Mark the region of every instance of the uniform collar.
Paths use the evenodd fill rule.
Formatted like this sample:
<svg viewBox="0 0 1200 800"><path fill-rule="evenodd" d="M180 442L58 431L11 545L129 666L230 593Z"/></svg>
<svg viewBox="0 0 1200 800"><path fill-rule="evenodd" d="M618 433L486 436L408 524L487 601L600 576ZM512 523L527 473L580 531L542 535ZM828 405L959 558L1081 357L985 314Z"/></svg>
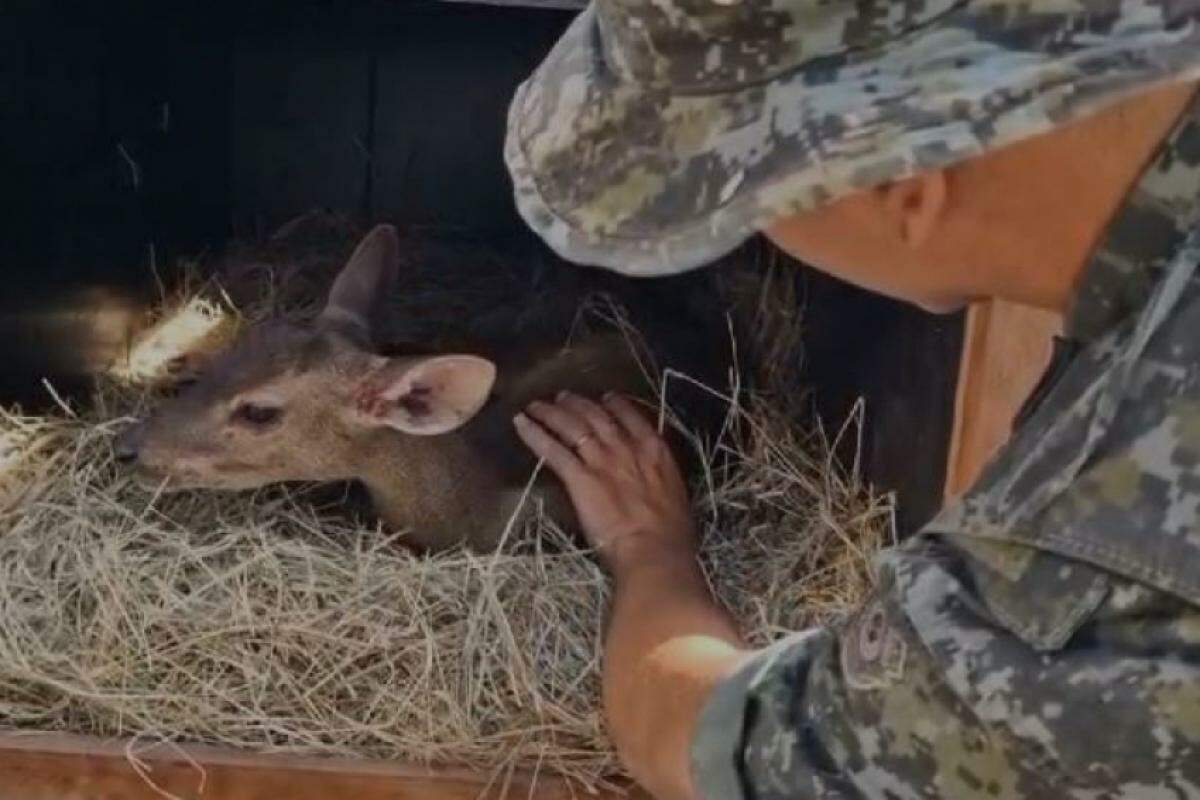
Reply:
<svg viewBox="0 0 1200 800"><path fill-rule="evenodd" d="M1094 341L1145 304L1165 265L1171 261L1189 232L1200 225L1200 97L1198 93L1145 171L1107 231L1103 240L1085 271L1083 280L1073 299L1065 327L1068 337L1082 343Z"/></svg>

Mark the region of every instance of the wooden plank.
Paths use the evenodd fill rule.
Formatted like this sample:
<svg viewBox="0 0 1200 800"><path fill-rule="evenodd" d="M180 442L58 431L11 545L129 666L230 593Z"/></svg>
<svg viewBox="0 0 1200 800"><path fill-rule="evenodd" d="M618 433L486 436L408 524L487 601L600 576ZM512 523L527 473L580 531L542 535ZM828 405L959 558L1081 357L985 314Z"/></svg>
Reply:
<svg viewBox="0 0 1200 800"><path fill-rule="evenodd" d="M511 182L502 158L508 108L517 86L536 68L570 21L570 14L445 3L435 13L411 11L385 26L381 23L374 127L372 211L376 216L409 224L462 228L478 232L505 233L524 229L513 203Z"/></svg>
<svg viewBox="0 0 1200 800"><path fill-rule="evenodd" d="M945 492L947 499L958 496L974 482L985 465L1009 437L1014 417L1040 378L1051 358L1053 337L1062 331L1062 317L1058 313L1002 301L974 304L968 313L955 406L955 420L949 451Z"/></svg>
<svg viewBox="0 0 1200 800"><path fill-rule="evenodd" d="M571 9L578 10L586 7L589 0L442 0L446 2L470 3L503 6L566 10Z"/></svg>
<svg viewBox="0 0 1200 800"><path fill-rule="evenodd" d="M83 401L91 392L87 337L79 342L66 324L47 331L45 320L62 318L77 297L106 289L133 292L150 283L149 243L154 240L154 220L166 210L146 193L152 187L162 187L174 197L180 220L191 221L190 194L169 179L166 165L154 158L165 137L154 119L167 87L163 78L172 57L155 22L81 8L68 13L52 4L18 3L0 26L0 95L5 99L0 151L15 156L2 168L7 192L21 201L6 207L5 265L0 270L5 288L0 298L0 404L18 403L33 411L53 404L40 381L47 377L66 398Z"/></svg>
<svg viewBox="0 0 1200 800"><path fill-rule="evenodd" d="M860 459L863 475L877 490L897 493L897 532L902 538L915 532L937 512L943 501L947 452L953 426L955 397L962 341L963 315L932 315L907 304L863 290L814 270L802 270L804 313L804 383L813 390L818 413L826 428L837 431L860 399L866 407ZM838 454L846 464L856 456L853 439L845 440Z"/></svg>
<svg viewBox="0 0 1200 800"><path fill-rule="evenodd" d="M235 44L233 63L232 197L234 229L241 234L261 234L312 208L325 207L357 213L365 204L369 158L368 154L370 58L361 43L332 36L289 32L242 39Z"/></svg>
<svg viewBox="0 0 1200 800"><path fill-rule="evenodd" d="M0 800L160 800L164 797L213 800L469 800L480 798L511 798L523 800L576 800L584 797L606 800L628 797L637 800L647 796L637 791L625 794L609 790L593 794L562 779L520 772L490 780L486 776L464 770L434 769L384 762L253 754L202 746L152 745L61 734L8 734L0 734Z"/></svg>
<svg viewBox="0 0 1200 800"><path fill-rule="evenodd" d="M225 13L198 10L187 16L168 16L169 26L163 35L169 57L164 78L165 96L161 105L156 108L154 124L162 133L161 151L155 155L156 171L149 175L144 199L152 222L159 265L172 263L179 257L217 251L228 234L231 209L231 170L232 52L233 36Z"/></svg>

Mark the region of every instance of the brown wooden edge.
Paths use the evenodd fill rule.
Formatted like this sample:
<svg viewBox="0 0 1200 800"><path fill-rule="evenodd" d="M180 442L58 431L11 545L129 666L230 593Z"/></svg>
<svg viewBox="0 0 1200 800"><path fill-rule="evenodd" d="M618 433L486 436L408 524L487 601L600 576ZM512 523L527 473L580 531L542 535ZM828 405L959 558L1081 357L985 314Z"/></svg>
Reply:
<svg viewBox="0 0 1200 800"><path fill-rule="evenodd" d="M1008 302L990 301L972 305L967 314L956 398L955 419L949 449L945 490L946 499L953 499L968 488L997 450L1009 437L1013 419L1041 376L1051 357L1053 336L1061 331L1062 317L1056 313Z"/></svg>
<svg viewBox="0 0 1200 800"><path fill-rule="evenodd" d="M0 733L0 800L162 800L171 796L180 800L400 800L475 800L479 798L511 798L515 800L614 800L621 797L646 798L636 790L628 794L612 790L590 793L582 786L557 777L517 771L492 777L466 770L432 768L378 761L257 754L199 745L179 745L129 740L111 740L62 734Z"/></svg>

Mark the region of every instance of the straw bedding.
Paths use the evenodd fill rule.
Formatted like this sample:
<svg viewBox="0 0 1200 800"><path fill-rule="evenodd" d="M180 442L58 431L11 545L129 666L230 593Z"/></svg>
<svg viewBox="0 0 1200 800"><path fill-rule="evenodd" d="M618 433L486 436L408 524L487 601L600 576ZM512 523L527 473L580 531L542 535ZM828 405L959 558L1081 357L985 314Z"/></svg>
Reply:
<svg viewBox="0 0 1200 800"><path fill-rule="evenodd" d="M40 417L0 414L0 727L212 743L259 750L393 759L467 766L498 775L515 766L562 773L594 786L622 774L603 727L598 698L603 621L610 585L594 558L544 519L512 533L501 553L482 556L457 551L423 558L395 545L396 534L349 518L337 494L285 487L244 494L200 493L158 495L138 487L112 459L111 439L129 417L141 413L154 391L124 378L102 381L91 409ZM825 434L796 427L797 404L778 369L758 369L761 380L737 391L719 438L704 445L709 468L696 480L695 511L702 532L704 561L716 594L733 611L753 644L848 612L871 583L869 559L891 536L891 507L833 461ZM795 362L795 320L748 326L761 340L753 349L766 367Z"/></svg>

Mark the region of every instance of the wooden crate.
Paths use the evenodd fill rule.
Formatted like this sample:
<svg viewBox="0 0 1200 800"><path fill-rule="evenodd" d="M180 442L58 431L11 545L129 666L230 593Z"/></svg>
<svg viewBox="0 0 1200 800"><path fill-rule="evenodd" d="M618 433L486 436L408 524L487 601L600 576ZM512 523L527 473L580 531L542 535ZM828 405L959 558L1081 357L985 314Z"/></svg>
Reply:
<svg viewBox="0 0 1200 800"><path fill-rule="evenodd" d="M172 797L184 800L460 800L483 798L512 798L516 800L616 800L621 797L646 798L645 794L607 791L593 794L562 779L519 772L492 778L465 770L433 769L383 762L254 754L201 746L177 746L54 734L0 734L0 800L161 800Z"/></svg>
<svg viewBox="0 0 1200 800"><path fill-rule="evenodd" d="M992 301L974 305L968 312L958 380L954 425L949 450L945 494L948 499L958 496L971 485L994 453L1009 437L1013 419L1044 371L1051 357L1053 337L1062 330L1062 316L1057 313L1006 302Z"/></svg>
<svg viewBox="0 0 1200 800"><path fill-rule="evenodd" d="M609 791L594 795L562 779L519 772L498 779L464 770L430 769L397 763L255 754L202 746L181 747L53 734L0 734L0 800L159 800L164 797L215 800L469 800L483 796L553 800L590 797L609 800L624 796L647 798L634 788L629 795ZM1062 328L1060 315L1006 303L990 303L974 306L967 316L945 490L948 498L962 492L1009 434L1012 419L1049 360L1052 336Z"/></svg>

